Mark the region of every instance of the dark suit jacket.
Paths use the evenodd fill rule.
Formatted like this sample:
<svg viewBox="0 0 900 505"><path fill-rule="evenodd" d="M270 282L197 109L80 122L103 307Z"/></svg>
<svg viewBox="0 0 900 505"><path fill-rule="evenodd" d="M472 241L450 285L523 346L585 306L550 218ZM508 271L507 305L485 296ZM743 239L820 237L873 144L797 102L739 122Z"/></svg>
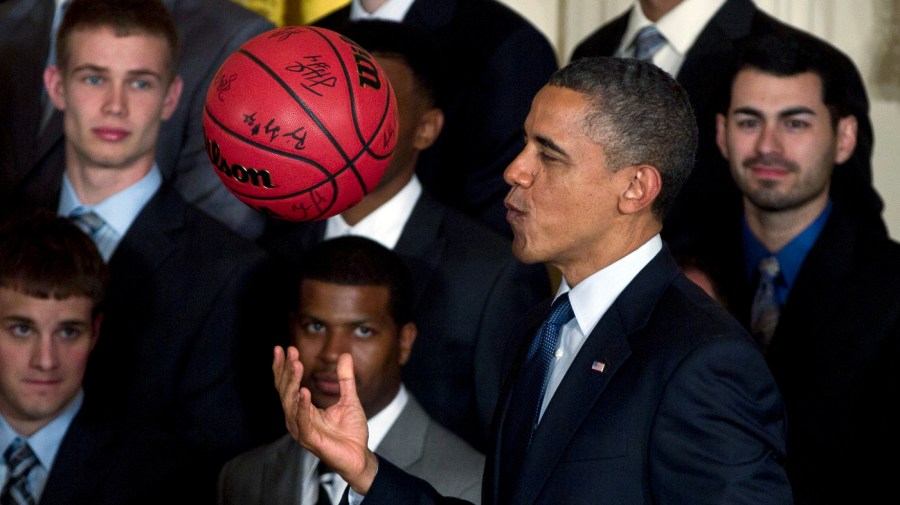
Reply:
<svg viewBox="0 0 900 505"><path fill-rule="evenodd" d="M394 249L405 259L411 270L415 286L414 318L419 330L409 361L403 368L403 381L432 416L480 449L484 450L487 431L499 391L503 341L509 330L509 321L518 319L550 292L549 276L544 265L523 265L512 255L510 242L473 219L440 203L424 190ZM299 261L302 252L324 238L325 222L293 223L272 221L262 244L275 255L293 262Z"/></svg>
<svg viewBox="0 0 900 505"><path fill-rule="evenodd" d="M895 366L900 357L900 245L880 235L863 230L835 204L828 222L805 260L785 304L766 357L786 402L788 414L788 468L797 504L873 503L893 489L897 466L894 456L900 448L900 415L885 406L886 399L900 397L900 377ZM754 286L745 279L739 225L735 225L729 245L728 266L719 269L728 276L721 282L738 317L747 323Z"/></svg>
<svg viewBox="0 0 900 505"><path fill-rule="evenodd" d="M172 437L157 430L126 424L111 415L96 413L82 409L73 420L61 443L39 503L47 505L61 504L74 505L149 505L171 502L176 491L180 502L196 504L212 503L215 495L197 485L195 457Z"/></svg>
<svg viewBox="0 0 900 505"><path fill-rule="evenodd" d="M242 234L256 238L262 230L263 218L231 194L216 175L205 151L202 124L202 110L210 82L221 63L245 41L273 27L265 18L229 0L163 0L172 14L182 40L182 51L177 70L185 82L180 103L173 117L163 124L158 142L157 161L162 173L186 199ZM7 202L11 194L42 206L57 198L60 178L65 165L62 114L57 111L41 136L37 136L42 109L43 73L49 50L50 31L55 10L54 0L8 0L0 4L0 108L5 124L0 133L0 201Z"/></svg>
<svg viewBox="0 0 900 505"><path fill-rule="evenodd" d="M415 398L410 395L409 401L378 446L379 453L402 469L431 483L444 493L477 501L480 495L484 456L429 417ZM300 504L303 491L302 480L304 449L288 434L274 442L237 456L224 466L219 478L218 504L223 505L243 505Z"/></svg>
<svg viewBox="0 0 900 505"><path fill-rule="evenodd" d="M634 278L598 323L576 357L547 408L515 482L502 482L499 477L505 462L501 437L506 419L511 381L507 381L495 418L493 446L487 456L482 503L486 505L506 503L526 504L790 504L792 495L780 461L785 451L783 404L762 356L743 328L701 290L682 275L666 247ZM428 486L381 460L377 476L366 497L366 504L431 503L443 501ZM530 340L549 309L549 300L529 315L510 348L510 357L515 356L509 377L515 378ZM596 361L605 364L602 372L592 369ZM510 499L500 502L501 492Z"/></svg>
<svg viewBox="0 0 900 505"><path fill-rule="evenodd" d="M147 423L174 434L212 456L220 464L236 453L272 439L283 432L283 416L271 380L271 353L288 307L281 305L271 266L262 250L188 204L165 182L136 218L110 259L110 281L99 341L91 355L85 377L86 408L113 405L129 419Z"/></svg>
<svg viewBox="0 0 900 505"><path fill-rule="evenodd" d="M507 236L511 236L503 200L509 188L502 179L502 172L522 148L522 127L534 96L558 67L555 52L545 36L523 17L496 0L415 0L403 21L430 34L439 50L441 78L438 84L441 95L440 104L446 115L445 126L435 144L420 156L417 172L423 183L439 200L480 219ZM337 31L349 18L349 5L314 23Z"/></svg>
<svg viewBox="0 0 900 505"><path fill-rule="evenodd" d="M749 0L727 0L705 27L687 54L676 78L689 95L697 120L700 137L695 167L666 219L663 235L675 250L681 249L715 234L731 223L734 216L742 212L740 193L731 179L728 166L715 144L716 126L715 115L727 101L730 88L730 77L737 57L739 42L749 37L780 30L796 33L800 31L764 13ZM835 169L831 189L833 198L851 211L858 221L886 235L886 228L881 215L884 204L872 184L871 156L873 145L873 132L869 114L869 103L861 76L852 61L839 52L846 82L840 84L847 88L852 102L852 109L859 122L858 143L854 155L844 164ZM620 44L630 16L630 11L604 25L580 43L573 52L572 59L590 56L612 56Z"/></svg>

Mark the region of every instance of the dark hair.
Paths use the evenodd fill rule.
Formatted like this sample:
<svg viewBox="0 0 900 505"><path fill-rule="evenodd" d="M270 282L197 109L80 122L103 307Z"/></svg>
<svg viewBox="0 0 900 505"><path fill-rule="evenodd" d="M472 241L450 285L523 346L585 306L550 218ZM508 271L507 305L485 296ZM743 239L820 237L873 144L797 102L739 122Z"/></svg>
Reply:
<svg viewBox="0 0 900 505"><path fill-rule="evenodd" d="M630 58L595 57L578 59L557 71L547 84L571 89L587 96L591 107L583 115L583 130L586 135L604 148L610 168L614 171L637 164L648 164L658 169L662 179L662 188L652 207L653 212L661 219L668 210L693 168L698 135L695 118L686 92L670 75L653 64Z"/></svg>
<svg viewBox="0 0 900 505"><path fill-rule="evenodd" d="M99 310L106 292L108 280L108 269L92 240L69 220L47 211L42 210L31 214L20 214L7 219L0 227L0 287L16 290L29 296L46 299L65 299L72 296L84 296L93 300L95 315Z"/></svg>
<svg viewBox="0 0 900 505"><path fill-rule="evenodd" d="M342 26L341 33L375 56L381 55L401 59L411 70L418 86L420 94L424 96L432 106L440 106L443 100L440 84L439 67L440 57L429 34L421 29L402 23L375 19L349 22Z"/></svg>
<svg viewBox="0 0 900 505"><path fill-rule="evenodd" d="M402 326L412 320L413 293L413 282L407 265L397 253L372 240L357 236L344 236L320 242L301 257L299 276L300 282L307 279L349 286L382 286L388 288L390 295L388 305L389 312L397 325Z"/></svg>
<svg viewBox="0 0 900 505"><path fill-rule="evenodd" d="M58 66L62 69L67 68L71 54L70 42L72 32L79 30L104 27L111 27L118 37L141 34L163 37L168 43L169 51L166 65L169 81L175 76L180 50L180 42L178 32L171 15L160 0L71 0L66 10L57 32L56 49Z"/></svg>
<svg viewBox="0 0 900 505"><path fill-rule="evenodd" d="M720 107L720 112L726 115L730 104L731 87L739 71L751 68L780 77L788 77L808 72L816 74L821 79L823 95L822 99L829 111L832 127L836 126L839 119L853 114L855 107L849 92L850 87L845 79L854 71L845 67L846 59L838 50L826 42L806 33L783 30L779 30L762 35L746 38L738 44L739 52L726 97L728 101Z"/></svg>

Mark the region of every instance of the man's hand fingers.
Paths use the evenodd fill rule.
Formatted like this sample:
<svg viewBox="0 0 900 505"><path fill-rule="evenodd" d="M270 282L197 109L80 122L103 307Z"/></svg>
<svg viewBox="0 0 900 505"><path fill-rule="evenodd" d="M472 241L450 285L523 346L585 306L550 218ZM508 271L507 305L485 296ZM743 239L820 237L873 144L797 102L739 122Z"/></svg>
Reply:
<svg viewBox="0 0 900 505"><path fill-rule="evenodd" d="M359 401L356 389L352 358L349 353L344 353L339 356L337 366L337 373L340 390L340 403L345 404L358 404Z"/></svg>

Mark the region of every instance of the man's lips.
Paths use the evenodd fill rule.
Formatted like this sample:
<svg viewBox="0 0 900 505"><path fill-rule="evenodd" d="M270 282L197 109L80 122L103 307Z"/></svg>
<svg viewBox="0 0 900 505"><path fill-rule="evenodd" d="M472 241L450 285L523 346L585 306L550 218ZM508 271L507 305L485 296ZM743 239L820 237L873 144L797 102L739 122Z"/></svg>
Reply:
<svg viewBox="0 0 900 505"><path fill-rule="evenodd" d="M110 127L99 127L93 129L93 133L99 138L109 141L120 141L131 134L126 129Z"/></svg>
<svg viewBox="0 0 900 505"><path fill-rule="evenodd" d="M336 373L313 373L311 380L316 389L325 394L334 395L338 395L340 392L338 379Z"/></svg>

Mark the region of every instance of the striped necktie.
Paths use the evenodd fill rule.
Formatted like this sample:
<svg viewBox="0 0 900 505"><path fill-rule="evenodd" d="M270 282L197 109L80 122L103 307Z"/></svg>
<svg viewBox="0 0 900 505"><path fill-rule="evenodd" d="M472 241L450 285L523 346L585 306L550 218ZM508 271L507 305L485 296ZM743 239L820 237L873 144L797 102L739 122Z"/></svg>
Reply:
<svg viewBox="0 0 900 505"><path fill-rule="evenodd" d="M776 295L776 284L779 280L781 273L779 262L774 256L769 256L760 261L758 266L759 274L759 280L751 310L751 332L763 351L767 350L777 325L781 308Z"/></svg>
<svg viewBox="0 0 900 505"><path fill-rule="evenodd" d="M3 456L8 472L8 477L0 495L0 505L32 505L36 504L36 498L32 495L31 486L28 476L32 469L39 464L37 457L28 444L23 438L17 436L4 452Z"/></svg>
<svg viewBox="0 0 900 505"><path fill-rule="evenodd" d="M652 62L652 58L657 51L665 44L666 40L658 30L655 25L650 25L641 29L636 36L634 44L635 48L635 52L634 57L639 60Z"/></svg>

